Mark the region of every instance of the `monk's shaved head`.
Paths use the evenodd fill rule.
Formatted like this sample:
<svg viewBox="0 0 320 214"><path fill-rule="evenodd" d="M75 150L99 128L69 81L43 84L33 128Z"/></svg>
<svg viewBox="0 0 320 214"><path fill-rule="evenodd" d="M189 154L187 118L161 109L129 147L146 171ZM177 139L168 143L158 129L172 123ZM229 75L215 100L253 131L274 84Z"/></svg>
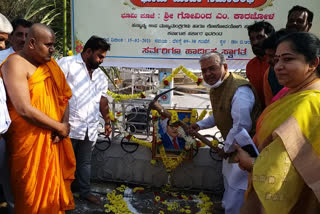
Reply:
<svg viewBox="0 0 320 214"><path fill-rule="evenodd" d="M54 35L54 34L53 30L46 25L45 24L37 23L35 24L33 24L29 31L27 40L31 40L29 39L34 38L38 39L44 36L49 34Z"/></svg>
<svg viewBox="0 0 320 214"><path fill-rule="evenodd" d="M37 24L33 24L28 33L28 37L27 37L25 45L22 52L29 61L32 61L32 64L38 65L43 64L50 61L53 53L55 52L55 47L54 49L55 41L55 35L52 29L45 25L44 24L36 23Z"/></svg>

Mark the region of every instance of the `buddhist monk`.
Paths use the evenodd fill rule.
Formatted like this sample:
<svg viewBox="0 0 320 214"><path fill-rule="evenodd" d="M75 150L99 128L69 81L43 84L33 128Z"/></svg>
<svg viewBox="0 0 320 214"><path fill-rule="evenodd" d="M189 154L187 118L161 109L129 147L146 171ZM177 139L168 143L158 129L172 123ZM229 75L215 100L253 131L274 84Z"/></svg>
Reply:
<svg viewBox="0 0 320 214"><path fill-rule="evenodd" d="M15 213L42 214L52 214L63 213L67 210L74 208L74 202L70 187L71 183L74 179L75 165L75 159L71 142L68 136L69 131L68 116L68 100L71 96L71 91L66 81L63 73L51 56L54 52L55 36L53 31L45 25L41 24L34 24L30 29L23 50L8 57L6 61L2 64L1 71L9 99L8 108L12 123L5 137L7 141L9 152L9 159L11 180L11 184L15 200Z"/></svg>

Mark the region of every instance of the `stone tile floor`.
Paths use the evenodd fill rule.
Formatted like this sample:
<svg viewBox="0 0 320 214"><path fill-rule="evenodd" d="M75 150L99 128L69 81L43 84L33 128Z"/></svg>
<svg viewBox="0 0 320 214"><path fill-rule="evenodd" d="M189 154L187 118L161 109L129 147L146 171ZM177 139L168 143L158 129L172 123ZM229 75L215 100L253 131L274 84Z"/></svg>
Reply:
<svg viewBox="0 0 320 214"><path fill-rule="evenodd" d="M181 191L173 189L169 192L174 192L178 194L178 196L172 196L171 194L163 192L158 188L151 188L145 187L143 192L132 193L133 188L138 186L128 185L129 189L124 192L124 200L127 201L128 207L131 212L139 214L158 214L161 210L165 213L181 213L179 209L189 206L190 213L196 213L201 210L196 205L201 201L197 197L200 191ZM101 206L94 205L84 200L75 197L76 209L65 213L69 214L101 214L105 213L105 209L103 205L109 203L105 194L110 193L116 188L122 185L118 183L98 183L96 182L92 184L92 189L94 194L100 197L103 202ZM210 197L215 207L211 211L206 213L218 214L222 214L225 212L220 208L220 204L222 193L203 192ZM168 204L173 204L171 203L176 202L180 205L178 210L170 211L167 210L168 206L154 200L157 195L163 200L167 200ZM189 197L187 200L182 198L181 195Z"/></svg>

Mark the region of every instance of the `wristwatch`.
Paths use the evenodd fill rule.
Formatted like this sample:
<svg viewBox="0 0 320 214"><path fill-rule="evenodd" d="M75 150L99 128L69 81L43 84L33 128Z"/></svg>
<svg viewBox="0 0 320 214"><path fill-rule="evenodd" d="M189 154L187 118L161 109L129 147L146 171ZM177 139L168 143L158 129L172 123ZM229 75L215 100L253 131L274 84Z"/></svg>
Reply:
<svg viewBox="0 0 320 214"><path fill-rule="evenodd" d="M110 122L106 122L105 125L105 126L110 125L112 124Z"/></svg>

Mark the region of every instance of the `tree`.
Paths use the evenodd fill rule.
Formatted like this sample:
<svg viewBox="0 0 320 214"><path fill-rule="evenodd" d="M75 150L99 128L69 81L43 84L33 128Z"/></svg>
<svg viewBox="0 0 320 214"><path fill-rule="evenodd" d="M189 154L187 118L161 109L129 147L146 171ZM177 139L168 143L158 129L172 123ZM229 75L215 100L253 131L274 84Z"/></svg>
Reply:
<svg viewBox="0 0 320 214"><path fill-rule="evenodd" d="M4 0L0 1L0 10L8 19L12 20L16 18L23 18L30 21L34 23L42 23L47 25L52 28L56 35L56 57L61 57L63 53L64 37L64 21L63 12L64 0ZM67 47L71 50L71 19L70 0L65 0L67 4Z"/></svg>

